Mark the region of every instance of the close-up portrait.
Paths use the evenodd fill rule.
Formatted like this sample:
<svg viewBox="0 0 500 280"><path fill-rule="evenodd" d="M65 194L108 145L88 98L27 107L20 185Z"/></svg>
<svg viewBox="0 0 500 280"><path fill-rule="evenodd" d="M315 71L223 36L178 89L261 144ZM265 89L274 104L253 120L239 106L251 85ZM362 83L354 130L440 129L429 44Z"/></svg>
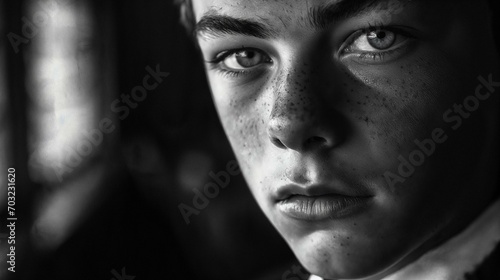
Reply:
<svg viewBox="0 0 500 280"><path fill-rule="evenodd" d="M58 279L91 280L193 279L244 280L500 280L500 187L499 182L500 2L491 0L223 0L0 0L0 278L5 280Z"/></svg>

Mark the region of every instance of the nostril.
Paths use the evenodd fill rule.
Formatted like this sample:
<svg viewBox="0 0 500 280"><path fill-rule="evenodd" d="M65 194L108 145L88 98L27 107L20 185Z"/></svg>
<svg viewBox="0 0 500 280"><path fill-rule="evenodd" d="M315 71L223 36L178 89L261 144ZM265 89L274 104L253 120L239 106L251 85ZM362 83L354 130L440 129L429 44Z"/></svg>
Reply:
<svg viewBox="0 0 500 280"><path fill-rule="evenodd" d="M275 137L271 137L271 142L276 146L279 148L286 149L286 147L279 139Z"/></svg>
<svg viewBox="0 0 500 280"><path fill-rule="evenodd" d="M325 138L317 136L313 136L308 139L307 140L305 144L307 145L316 144L320 144L320 145L325 143L328 141Z"/></svg>

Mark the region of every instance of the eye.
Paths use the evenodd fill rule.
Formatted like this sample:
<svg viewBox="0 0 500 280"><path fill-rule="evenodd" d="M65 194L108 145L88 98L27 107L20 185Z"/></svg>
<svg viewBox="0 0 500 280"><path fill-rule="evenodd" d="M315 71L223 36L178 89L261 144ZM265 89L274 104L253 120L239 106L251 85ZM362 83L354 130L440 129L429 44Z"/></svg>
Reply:
<svg viewBox="0 0 500 280"><path fill-rule="evenodd" d="M389 48L393 46L393 45L396 40L396 35L394 32L386 30L375 30L369 32L366 36L362 36L353 43L358 43L358 49L360 45L361 46L365 47L367 42L370 46L378 50L384 50Z"/></svg>
<svg viewBox="0 0 500 280"><path fill-rule="evenodd" d="M237 70L241 70L253 67L260 64L260 63L264 62L264 57L261 53L254 50L242 50L226 57L223 61L223 64L228 68Z"/></svg>
<svg viewBox="0 0 500 280"><path fill-rule="evenodd" d="M243 49L232 51L227 51L219 54L214 62L219 63L221 68L228 70L237 71L246 70L257 66L261 64L270 62L271 60L268 56L261 51L254 49L249 49Z"/></svg>
<svg viewBox="0 0 500 280"><path fill-rule="evenodd" d="M243 48L224 51L217 54L213 60L206 62L209 64L210 68L222 74L223 76L233 78L246 76L256 78L265 68L260 66L271 65L273 62L269 55L268 55L263 51L258 49L242 47Z"/></svg>
<svg viewBox="0 0 500 280"><path fill-rule="evenodd" d="M412 36L404 31L386 27L380 27L378 28L371 28L364 30L360 30L351 35L341 49L341 55L355 55L358 59L366 61L368 59L379 61L390 60L385 56L392 56L388 58L394 59L398 51L402 51L408 44Z"/></svg>

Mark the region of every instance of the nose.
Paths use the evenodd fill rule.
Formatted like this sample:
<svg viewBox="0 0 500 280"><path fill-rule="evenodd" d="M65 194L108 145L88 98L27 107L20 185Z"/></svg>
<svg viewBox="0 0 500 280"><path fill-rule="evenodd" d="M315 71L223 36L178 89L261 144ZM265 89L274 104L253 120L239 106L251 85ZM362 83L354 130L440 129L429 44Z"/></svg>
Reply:
<svg viewBox="0 0 500 280"><path fill-rule="evenodd" d="M296 70L292 69L280 74L276 82L273 93L274 101L268 123L267 131L270 141L277 147L281 149L288 149L302 152L313 149L325 149L332 148L340 144L342 140L341 126L338 125L339 117L336 112L334 104L331 103L333 99L325 98L325 95L330 95L335 94L335 85L330 81L332 77L328 75L323 80L315 71L307 70Z"/></svg>

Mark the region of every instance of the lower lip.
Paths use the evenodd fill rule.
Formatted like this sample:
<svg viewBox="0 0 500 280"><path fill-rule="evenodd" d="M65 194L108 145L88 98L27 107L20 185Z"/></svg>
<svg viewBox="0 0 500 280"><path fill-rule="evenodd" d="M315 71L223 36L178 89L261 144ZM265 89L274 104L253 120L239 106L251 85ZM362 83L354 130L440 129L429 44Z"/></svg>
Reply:
<svg viewBox="0 0 500 280"><path fill-rule="evenodd" d="M355 213L367 206L368 202L370 201L370 197L354 197L338 195L310 196L295 195L287 199L278 202L277 206L280 211L289 217L300 220L304 220L315 221L329 219L337 219L346 217Z"/></svg>

